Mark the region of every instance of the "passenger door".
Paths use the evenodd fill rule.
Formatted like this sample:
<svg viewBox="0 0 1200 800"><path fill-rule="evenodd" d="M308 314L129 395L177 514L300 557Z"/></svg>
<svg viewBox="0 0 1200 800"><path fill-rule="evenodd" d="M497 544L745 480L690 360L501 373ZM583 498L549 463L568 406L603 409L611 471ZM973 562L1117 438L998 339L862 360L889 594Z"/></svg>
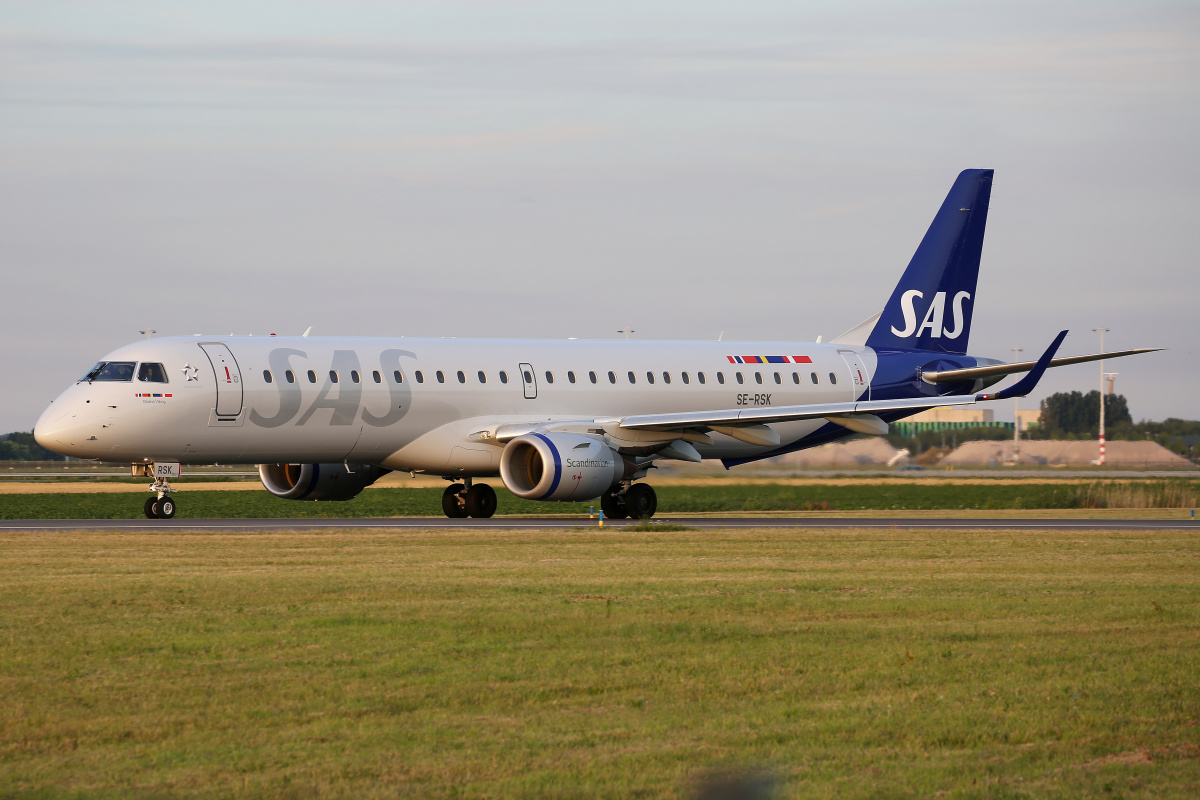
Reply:
<svg viewBox="0 0 1200 800"><path fill-rule="evenodd" d="M217 418L236 418L241 413L243 402L243 391L239 367L231 352L224 343L200 343L199 346L205 353L212 365L216 381L216 405L215 410Z"/></svg>

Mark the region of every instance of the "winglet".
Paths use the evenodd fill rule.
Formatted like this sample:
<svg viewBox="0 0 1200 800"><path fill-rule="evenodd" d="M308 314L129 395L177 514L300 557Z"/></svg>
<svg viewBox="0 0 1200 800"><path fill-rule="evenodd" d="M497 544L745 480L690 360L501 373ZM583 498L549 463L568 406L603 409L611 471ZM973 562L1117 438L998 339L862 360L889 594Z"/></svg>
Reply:
<svg viewBox="0 0 1200 800"><path fill-rule="evenodd" d="M1033 368L1018 382L1012 386L997 393L976 395L978 401L992 400L999 400L1028 395L1037 385L1069 331L1065 330L1060 332L1054 341L1038 360Z"/></svg>

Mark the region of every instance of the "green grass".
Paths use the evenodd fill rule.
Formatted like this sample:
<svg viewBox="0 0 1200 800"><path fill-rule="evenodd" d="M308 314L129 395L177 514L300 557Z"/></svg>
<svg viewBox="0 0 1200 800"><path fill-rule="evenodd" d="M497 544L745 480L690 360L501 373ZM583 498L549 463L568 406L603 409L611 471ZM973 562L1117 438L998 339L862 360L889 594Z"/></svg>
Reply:
<svg viewBox="0 0 1200 800"><path fill-rule="evenodd" d="M896 510L1131 508L1194 508L1200 504L1200 487L1193 480L1077 483L1073 484L970 485L940 484L791 486L775 484L765 485L659 486L659 514L706 512L845 510L867 509ZM187 491L187 483L180 483L177 498L180 516L194 518L299 518L441 516L442 488L370 489L348 502L304 502L281 500L264 491ZM0 495L0 519L127 519L141 517L143 495L111 493ZM584 514L599 503L547 503L523 500L498 487L499 514Z"/></svg>
<svg viewBox="0 0 1200 800"><path fill-rule="evenodd" d="M77 532L0 535L0 797L687 797L710 771L747 769L771 776L782 797L1194 797L1200 795L1200 647L1200 550L1193 534L1178 532L769 531L640 533L590 530L523 532L443 531L220 534Z"/></svg>

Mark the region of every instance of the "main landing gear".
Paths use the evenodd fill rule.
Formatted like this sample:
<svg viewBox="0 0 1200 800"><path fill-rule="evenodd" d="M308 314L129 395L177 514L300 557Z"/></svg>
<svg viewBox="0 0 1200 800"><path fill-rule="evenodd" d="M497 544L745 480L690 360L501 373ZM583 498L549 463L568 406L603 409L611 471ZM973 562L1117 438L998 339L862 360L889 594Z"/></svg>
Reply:
<svg viewBox="0 0 1200 800"><path fill-rule="evenodd" d="M613 519L622 519L628 517L632 517L636 519L650 519L657 510L657 495L651 486L639 483L620 487L604 494L601 498L601 507L606 518Z"/></svg>
<svg viewBox="0 0 1200 800"><path fill-rule="evenodd" d="M454 483L447 487L443 494L442 501L443 511L448 518L491 518L497 509L497 497L495 491L487 484L477 484L467 477L463 483Z"/></svg>

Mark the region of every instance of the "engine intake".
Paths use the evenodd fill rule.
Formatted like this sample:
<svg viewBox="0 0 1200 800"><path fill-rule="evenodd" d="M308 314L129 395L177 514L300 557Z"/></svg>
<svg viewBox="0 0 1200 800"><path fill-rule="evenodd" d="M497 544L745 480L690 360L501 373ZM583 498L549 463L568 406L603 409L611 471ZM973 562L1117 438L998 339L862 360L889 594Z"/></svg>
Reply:
<svg viewBox="0 0 1200 800"><path fill-rule="evenodd" d="M520 498L550 501L582 501L596 498L620 483L630 467L619 454L601 440L581 435L557 433L531 433L514 438L506 445L501 457L500 472L505 486Z"/></svg>
<svg viewBox="0 0 1200 800"><path fill-rule="evenodd" d="M355 497L365 488L390 471L377 465L363 464L326 463L322 464L258 464L260 478L265 488L277 497L292 500L345 501Z"/></svg>

